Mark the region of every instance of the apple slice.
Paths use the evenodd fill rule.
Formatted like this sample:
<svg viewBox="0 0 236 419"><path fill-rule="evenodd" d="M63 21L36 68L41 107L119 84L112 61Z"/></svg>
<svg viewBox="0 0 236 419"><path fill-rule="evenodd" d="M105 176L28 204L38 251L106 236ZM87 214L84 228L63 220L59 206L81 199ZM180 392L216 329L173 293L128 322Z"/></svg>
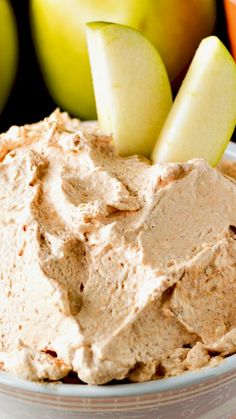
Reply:
<svg viewBox="0 0 236 419"><path fill-rule="evenodd" d="M101 126L108 135L112 133L117 151L121 155L141 154L149 157L172 103L172 98L170 85L166 70L159 54L153 45L138 31L123 25L104 22L92 22L87 25L87 39L94 86L98 118Z"/></svg>
<svg viewBox="0 0 236 419"><path fill-rule="evenodd" d="M212 166L216 165L220 159L232 135L236 122L236 65L232 57L220 40L216 36L211 36L204 39L197 50L186 76L163 127L152 154L152 160L155 162L173 162L184 161L194 158L203 158L209 162Z"/></svg>

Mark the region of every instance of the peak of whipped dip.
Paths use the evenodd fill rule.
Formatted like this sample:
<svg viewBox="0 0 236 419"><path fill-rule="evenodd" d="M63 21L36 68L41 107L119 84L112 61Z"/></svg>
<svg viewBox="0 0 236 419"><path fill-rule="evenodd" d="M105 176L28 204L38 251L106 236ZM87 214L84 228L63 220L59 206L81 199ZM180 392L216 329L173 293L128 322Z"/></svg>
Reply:
<svg viewBox="0 0 236 419"><path fill-rule="evenodd" d="M82 123L57 110L50 117L36 124L10 128L8 132L0 136L0 250L1 254L0 277L0 365L5 370L31 380L59 380L73 370L84 383L97 384L127 378L133 381L143 381L163 376L169 376L219 362L224 356L236 351L236 312L235 299L236 277L236 182L212 168L202 160L193 160L183 164L159 164L152 166L147 160L135 156L124 158L115 155L110 137L104 136L95 123Z"/></svg>

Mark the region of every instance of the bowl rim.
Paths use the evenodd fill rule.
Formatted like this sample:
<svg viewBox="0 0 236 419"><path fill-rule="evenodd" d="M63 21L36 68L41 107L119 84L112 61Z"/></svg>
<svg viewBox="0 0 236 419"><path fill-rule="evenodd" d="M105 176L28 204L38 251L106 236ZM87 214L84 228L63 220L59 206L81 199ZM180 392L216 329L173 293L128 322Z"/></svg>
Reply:
<svg viewBox="0 0 236 419"><path fill-rule="evenodd" d="M161 393L173 392L179 390L184 389L201 384L205 384L210 381L217 382L221 377L223 382L225 377L231 372L234 377L236 374L236 353L221 361L217 366L211 367L207 366L195 371L190 372L186 372L178 376L159 379L143 383L131 383L97 386L81 384L44 383L31 382L14 376L6 372L0 372L0 395L1 393L1 387L6 387L11 390L24 391L35 394L39 393L51 396L62 397L94 399L100 399L130 397L136 397Z"/></svg>
<svg viewBox="0 0 236 419"><path fill-rule="evenodd" d="M39 393L51 396L67 397L74 398L98 399L129 397L136 397L158 393L170 392L196 385L205 383L212 380L216 381L231 373L234 375L236 374L236 353L221 361L217 366L211 367L204 367L198 370L190 372L186 372L178 376L159 379L143 383L133 383L117 384L98 386L94 386L82 384L42 383L33 382L21 379L6 372L0 372L0 390L5 387L12 390L23 391L34 393ZM236 160L236 143L230 142L226 149L223 159Z"/></svg>
<svg viewBox="0 0 236 419"><path fill-rule="evenodd" d="M236 160L236 143L235 143L231 141L230 141L227 146L225 150L225 152L223 156L223 160L224 159L226 158L232 160Z"/></svg>

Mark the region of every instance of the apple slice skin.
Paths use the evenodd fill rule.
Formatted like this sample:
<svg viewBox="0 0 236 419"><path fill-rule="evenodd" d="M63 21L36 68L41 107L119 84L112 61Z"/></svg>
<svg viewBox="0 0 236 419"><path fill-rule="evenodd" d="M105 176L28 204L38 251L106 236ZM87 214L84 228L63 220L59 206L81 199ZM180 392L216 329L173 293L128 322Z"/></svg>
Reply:
<svg viewBox="0 0 236 419"><path fill-rule="evenodd" d="M152 155L153 162L172 162L185 161L194 158L203 158L209 162L213 167L219 162L230 139L236 124L236 64L228 51L218 38L213 35L204 39L197 50L189 69L164 125L154 148Z"/></svg>
<svg viewBox="0 0 236 419"><path fill-rule="evenodd" d="M162 126L172 104L172 96L170 84L166 70L160 55L152 44L138 31L124 25L102 22L93 22L87 24L87 37L96 101L98 117L101 126L108 135L112 133L118 154L123 155L139 154L149 157Z"/></svg>
<svg viewBox="0 0 236 419"><path fill-rule="evenodd" d="M13 12L11 6L10 2L7 0L0 0L0 113L5 105L7 99L15 77L17 66L18 52L18 48L17 33L16 24Z"/></svg>

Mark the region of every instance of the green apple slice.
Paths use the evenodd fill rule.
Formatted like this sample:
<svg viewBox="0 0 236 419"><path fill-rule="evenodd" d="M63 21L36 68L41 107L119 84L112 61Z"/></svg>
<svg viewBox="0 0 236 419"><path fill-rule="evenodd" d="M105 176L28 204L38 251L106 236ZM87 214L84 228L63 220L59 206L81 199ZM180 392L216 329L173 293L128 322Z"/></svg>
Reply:
<svg viewBox="0 0 236 419"><path fill-rule="evenodd" d="M92 22L87 25L87 35L89 54L99 122L105 133L113 135L117 152L121 155L141 154L149 157L172 103L171 88L165 67L157 50L141 33L134 29L123 25L104 22Z"/></svg>
<svg viewBox="0 0 236 419"><path fill-rule="evenodd" d="M152 154L152 160L155 162L171 162L186 161L193 158L203 158L209 162L212 166L216 165L220 159L231 137L236 124L236 65L232 57L220 40L216 36L211 36L204 39L197 50L186 76L163 127Z"/></svg>

